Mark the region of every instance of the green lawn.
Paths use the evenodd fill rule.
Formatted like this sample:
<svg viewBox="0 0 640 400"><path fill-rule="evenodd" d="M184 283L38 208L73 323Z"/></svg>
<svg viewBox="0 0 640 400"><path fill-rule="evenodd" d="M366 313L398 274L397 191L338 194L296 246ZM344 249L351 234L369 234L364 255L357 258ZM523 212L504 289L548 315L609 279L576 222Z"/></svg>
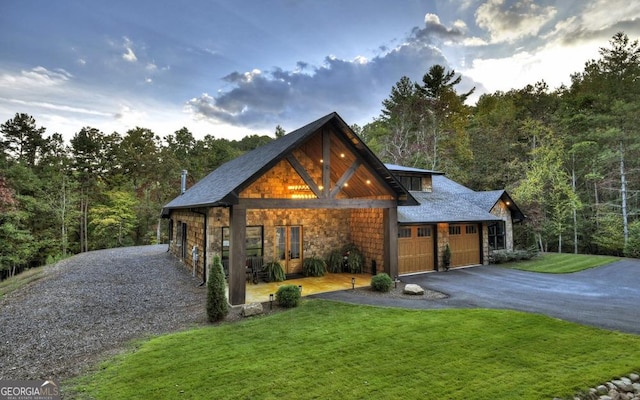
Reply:
<svg viewBox="0 0 640 400"><path fill-rule="evenodd" d="M502 266L526 271L548 273L571 273L608 264L620 260L619 257L596 255L570 254L546 253L531 260L500 264Z"/></svg>
<svg viewBox="0 0 640 400"><path fill-rule="evenodd" d="M321 300L305 300L299 308L265 317L259 317L236 323L197 329L155 338L140 344L136 349L102 365L94 374L75 380L72 394L80 398L113 399L366 399L414 398L437 399L550 399L556 396L569 396L582 389L640 369L640 337L587 327L539 315L500 310L410 310L351 305Z"/></svg>

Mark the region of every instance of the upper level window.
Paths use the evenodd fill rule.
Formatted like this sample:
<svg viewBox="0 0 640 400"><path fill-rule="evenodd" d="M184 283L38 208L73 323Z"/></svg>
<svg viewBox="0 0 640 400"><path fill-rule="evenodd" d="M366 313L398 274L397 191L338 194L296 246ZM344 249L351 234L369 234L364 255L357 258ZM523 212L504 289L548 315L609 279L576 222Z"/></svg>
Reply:
<svg viewBox="0 0 640 400"><path fill-rule="evenodd" d="M422 179L421 177L409 176L400 176L399 178L400 182L407 190L414 191L422 191Z"/></svg>

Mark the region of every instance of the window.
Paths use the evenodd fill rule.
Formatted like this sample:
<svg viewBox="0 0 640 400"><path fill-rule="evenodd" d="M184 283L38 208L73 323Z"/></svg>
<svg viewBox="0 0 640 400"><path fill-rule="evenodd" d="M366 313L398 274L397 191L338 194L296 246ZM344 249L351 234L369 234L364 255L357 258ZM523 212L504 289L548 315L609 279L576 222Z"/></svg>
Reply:
<svg viewBox="0 0 640 400"><path fill-rule="evenodd" d="M398 230L398 238L409 238L412 236L411 233L411 228L406 228L400 227Z"/></svg>
<svg viewBox="0 0 640 400"><path fill-rule="evenodd" d="M468 234L477 234L477 226L475 225L466 225L465 230L467 235Z"/></svg>
<svg viewBox="0 0 640 400"><path fill-rule="evenodd" d="M431 235L431 227L418 227L417 232L417 236L420 237L430 237Z"/></svg>
<svg viewBox="0 0 640 400"><path fill-rule="evenodd" d="M400 182L407 190L414 191L422 191L422 179L421 177L409 176L400 176L399 178Z"/></svg>
<svg viewBox="0 0 640 400"><path fill-rule="evenodd" d="M504 220L499 222L495 223L488 226L488 233L489 245L492 250L506 249L506 238L505 240L506 233L505 224Z"/></svg>
<svg viewBox="0 0 640 400"><path fill-rule="evenodd" d="M461 226L457 225L450 225L449 228L449 235L460 235L461 233Z"/></svg>
<svg viewBox="0 0 640 400"><path fill-rule="evenodd" d="M246 257L263 257L263 226L246 226ZM224 260L229 258L229 250L230 232L229 227L222 227L222 259Z"/></svg>

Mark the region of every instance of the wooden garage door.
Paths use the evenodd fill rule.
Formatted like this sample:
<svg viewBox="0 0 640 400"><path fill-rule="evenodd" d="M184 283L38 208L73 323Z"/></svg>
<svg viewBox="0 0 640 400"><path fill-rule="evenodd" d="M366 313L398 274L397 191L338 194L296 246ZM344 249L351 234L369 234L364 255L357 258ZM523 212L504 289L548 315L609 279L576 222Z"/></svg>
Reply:
<svg viewBox="0 0 640 400"><path fill-rule="evenodd" d="M435 230L433 226L427 225L419 226L400 226L398 229L398 266L399 274L406 274L434 270L434 255L433 251L434 245L434 236Z"/></svg>
<svg viewBox="0 0 640 400"><path fill-rule="evenodd" d="M451 224L449 227L449 241L452 255L451 260L451 267L455 267L480 264L480 230L478 224Z"/></svg>

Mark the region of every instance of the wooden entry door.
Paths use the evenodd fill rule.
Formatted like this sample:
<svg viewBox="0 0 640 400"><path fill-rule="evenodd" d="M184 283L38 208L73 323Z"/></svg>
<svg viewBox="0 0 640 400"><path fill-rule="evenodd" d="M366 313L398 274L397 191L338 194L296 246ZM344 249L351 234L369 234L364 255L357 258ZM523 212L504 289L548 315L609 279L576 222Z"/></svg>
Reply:
<svg viewBox="0 0 640 400"><path fill-rule="evenodd" d="M282 265L285 273L287 274L300 273L302 272L302 242L302 226L296 225L294 226L280 226L276 227L276 257Z"/></svg>

